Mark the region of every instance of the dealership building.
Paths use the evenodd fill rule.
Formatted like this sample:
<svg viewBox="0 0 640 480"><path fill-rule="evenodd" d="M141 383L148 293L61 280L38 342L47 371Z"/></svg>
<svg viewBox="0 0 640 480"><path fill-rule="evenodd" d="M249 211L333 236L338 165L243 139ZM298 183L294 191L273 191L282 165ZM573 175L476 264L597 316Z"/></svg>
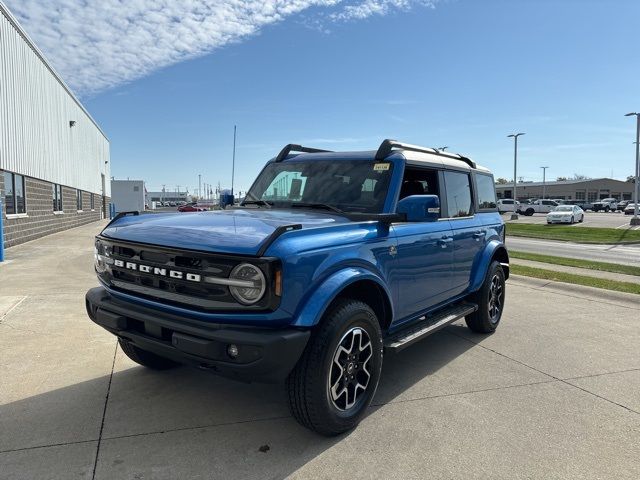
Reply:
<svg viewBox="0 0 640 480"><path fill-rule="evenodd" d="M634 183L607 178L594 179L539 182L518 182L516 191L518 200L536 199L545 198L593 202L605 198L611 197L621 200L632 200ZM498 198L504 198L509 199L513 198L513 183L495 185Z"/></svg>
<svg viewBox="0 0 640 480"><path fill-rule="evenodd" d="M106 216L110 193L109 177L110 173L109 141L104 133L50 64L5 5L0 0L0 195L3 235L4 247L10 247L55 232L98 220Z"/></svg>

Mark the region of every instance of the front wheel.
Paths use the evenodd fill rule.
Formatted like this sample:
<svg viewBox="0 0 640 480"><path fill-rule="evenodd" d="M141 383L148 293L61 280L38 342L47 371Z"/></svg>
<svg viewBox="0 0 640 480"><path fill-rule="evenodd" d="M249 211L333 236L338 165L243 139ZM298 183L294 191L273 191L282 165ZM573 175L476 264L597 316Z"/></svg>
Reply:
<svg viewBox="0 0 640 480"><path fill-rule="evenodd" d="M364 415L374 396L380 377L382 365L382 337L379 322L373 310L366 304L358 300L344 299L336 303L313 333L302 356L286 381L290 407L293 416L302 425L323 435L334 436L354 428Z"/></svg>
<svg viewBox="0 0 640 480"><path fill-rule="evenodd" d="M495 331L500 321L505 302L505 277L503 269L499 262L493 261L490 266L484 281L480 289L470 296L470 300L477 303L479 309L465 318L466 324L472 331L480 333L491 333Z"/></svg>
<svg viewBox="0 0 640 480"><path fill-rule="evenodd" d="M574 224L575 223L575 219L572 215L571 220L571 224Z"/></svg>

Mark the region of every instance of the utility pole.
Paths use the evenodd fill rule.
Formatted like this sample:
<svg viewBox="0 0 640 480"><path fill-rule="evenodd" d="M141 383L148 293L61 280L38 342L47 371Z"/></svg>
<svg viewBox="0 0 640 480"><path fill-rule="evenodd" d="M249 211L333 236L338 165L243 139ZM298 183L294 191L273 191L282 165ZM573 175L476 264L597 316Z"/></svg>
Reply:
<svg viewBox="0 0 640 480"><path fill-rule="evenodd" d="M640 113L633 112L625 115L626 116L636 116L636 151L635 158L636 162L635 167L634 200L634 215L630 222L630 225L640 225L639 209L640 185Z"/></svg>
<svg viewBox="0 0 640 480"><path fill-rule="evenodd" d="M510 138L514 138L514 166L513 189L514 211L511 217L511 220L516 220L519 218L517 212L517 196L516 192L517 186L517 153L518 137L523 135L526 133L519 133L515 134L511 134L506 137Z"/></svg>
<svg viewBox="0 0 640 480"><path fill-rule="evenodd" d="M202 198L201 181L201 174L198 174L198 195L201 199Z"/></svg>
<svg viewBox="0 0 640 480"><path fill-rule="evenodd" d="M543 194L542 198L545 199L546 199L546 169L550 167L547 166L544 166L539 168L543 169Z"/></svg>
<svg viewBox="0 0 640 480"><path fill-rule="evenodd" d="M236 144L236 127L234 124L233 150L232 163L232 169L231 190L231 194L233 197L234 191L234 182L235 164Z"/></svg>
<svg viewBox="0 0 640 480"><path fill-rule="evenodd" d="M165 194L165 188L166 184L163 184L162 187L162 200L164 204Z"/></svg>
<svg viewBox="0 0 640 480"><path fill-rule="evenodd" d="M445 146L438 148L438 150L443 151L444 151L448 148L449 148L448 146Z"/></svg>

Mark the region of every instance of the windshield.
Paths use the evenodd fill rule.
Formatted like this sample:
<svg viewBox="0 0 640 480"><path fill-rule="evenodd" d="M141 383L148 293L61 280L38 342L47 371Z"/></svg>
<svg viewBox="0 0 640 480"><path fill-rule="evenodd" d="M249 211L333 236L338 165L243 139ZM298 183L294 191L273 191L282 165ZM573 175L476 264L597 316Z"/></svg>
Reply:
<svg viewBox="0 0 640 480"><path fill-rule="evenodd" d="M269 206L281 207L322 205L333 207L346 212L382 213L393 165L389 162L378 162L371 160L333 160L288 161L268 164L259 176L247 194L245 200L245 204L260 203Z"/></svg>
<svg viewBox="0 0 640 480"><path fill-rule="evenodd" d="M555 208L555 211L562 212L569 212L573 211L573 206L559 206Z"/></svg>

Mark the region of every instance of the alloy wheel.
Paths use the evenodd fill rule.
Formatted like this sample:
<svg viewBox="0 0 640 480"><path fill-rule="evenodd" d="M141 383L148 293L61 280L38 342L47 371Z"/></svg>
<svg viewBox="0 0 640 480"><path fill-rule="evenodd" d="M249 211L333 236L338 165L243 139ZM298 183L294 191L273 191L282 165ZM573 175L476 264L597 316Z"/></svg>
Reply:
<svg viewBox="0 0 640 480"><path fill-rule="evenodd" d="M491 280L489 291L488 311L491 322L494 323L498 320L503 306L504 294L504 287L501 278L498 274L494 274Z"/></svg>
<svg viewBox="0 0 640 480"><path fill-rule="evenodd" d="M341 411L346 411L352 408L362 398L368 387L371 377L369 370L369 365L373 355L373 347L368 333L362 327L353 327L344 334L337 347L332 360L328 385L330 398L334 407Z"/></svg>

